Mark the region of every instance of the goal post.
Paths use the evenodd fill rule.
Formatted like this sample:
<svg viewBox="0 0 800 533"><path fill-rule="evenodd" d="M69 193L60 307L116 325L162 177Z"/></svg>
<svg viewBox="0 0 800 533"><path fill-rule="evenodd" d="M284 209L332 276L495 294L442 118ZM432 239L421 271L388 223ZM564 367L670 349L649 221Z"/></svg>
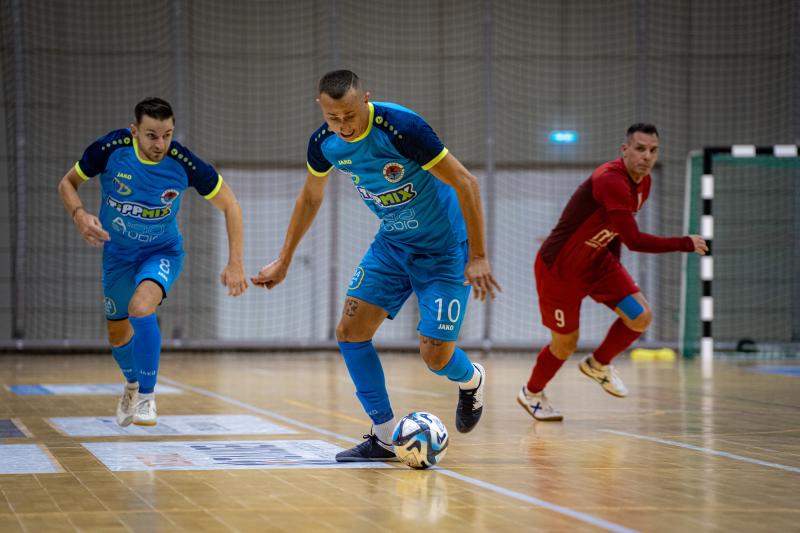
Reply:
<svg viewBox="0 0 800 533"><path fill-rule="evenodd" d="M683 354L689 356L700 354L704 361L710 361L715 352L757 352L773 355L786 355L800 352L800 162L797 145L756 146L752 145L734 145L721 147L709 147L690 153L687 159L685 226L687 234L701 234L709 242L709 253L701 257L689 253L683 260L681 342Z"/></svg>

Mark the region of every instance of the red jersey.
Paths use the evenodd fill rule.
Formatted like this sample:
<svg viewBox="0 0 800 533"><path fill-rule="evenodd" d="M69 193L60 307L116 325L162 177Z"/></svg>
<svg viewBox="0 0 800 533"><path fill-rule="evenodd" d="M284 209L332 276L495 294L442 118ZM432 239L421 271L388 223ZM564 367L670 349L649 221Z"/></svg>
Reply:
<svg viewBox="0 0 800 533"><path fill-rule="evenodd" d="M623 162L621 158L602 164L580 185L567 204L557 224L543 244L539 253L546 266L563 277L579 276L584 277L596 266L600 266L611 252L618 257L620 253L620 240L632 251L659 253L677 251L693 251L694 247L690 237L672 237L664 238L640 232L633 216L640 210L649 196L651 185L651 175L646 175L637 185L629 175Z"/></svg>

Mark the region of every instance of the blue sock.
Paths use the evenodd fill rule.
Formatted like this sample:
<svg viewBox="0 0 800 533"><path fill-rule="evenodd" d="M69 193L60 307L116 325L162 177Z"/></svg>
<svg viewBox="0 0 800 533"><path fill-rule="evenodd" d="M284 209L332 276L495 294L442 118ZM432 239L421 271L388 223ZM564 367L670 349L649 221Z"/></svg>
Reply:
<svg viewBox="0 0 800 533"><path fill-rule="evenodd" d="M129 342L121 346L111 348L112 354L128 383L135 383L138 379L138 375L137 368L132 355L133 337Z"/></svg>
<svg viewBox="0 0 800 533"><path fill-rule="evenodd" d="M445 376L450 380L456 382L466 382L472 379L475 369L467 354L457 346L449 361L441 370L430 370L436 374Z"/></svg>
<svg viewBox="0 0 800 533"><path fill-rule="evenodd" d="M360 342L338 342L345 363L356 389L356 394L366 412L375 426L393 419L393 414L386 389L384 373L377 352L374 347L371 340Z"/></svg>
<svg viewBox="0 0 800 533"><path fill-rule="evenodd" d="M155 313L144 317L128 317L134 331L132 346L133 359L138 372L139 392L145 394L152 393L155 387L159 364L161 345L160 331Z"/></svg>

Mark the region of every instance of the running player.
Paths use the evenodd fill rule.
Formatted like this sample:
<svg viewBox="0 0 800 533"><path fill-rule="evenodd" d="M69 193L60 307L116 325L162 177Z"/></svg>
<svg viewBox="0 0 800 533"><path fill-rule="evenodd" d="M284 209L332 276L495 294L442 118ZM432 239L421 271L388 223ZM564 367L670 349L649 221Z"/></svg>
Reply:
<svg viewBox="0 0 800 533"><path fill-rule="evenodd" d="M587 296L613 310L619 317L612 325L605 339L595 351L581 360L579 367L583 373L600 384L606 392L618 397L625 397L629 392L611 363L612 359L632 344L651 324L652 312L644 295L620 262L621 242L632 251L654 253L682 251L703 254L708 250L705 240L697 235L664 238L640 232L634 217L649 196L651 185L650 173L658 158L659 136L655 125L637 123L629 127L621 158L602 164L579 187L567 204L556 226L542 245L535 260L535 276L542 322L551 332L551 342L540 351L528 383L522 386L517 398L518 403L536 420L562 420L562 415L552 407L544 393L544 388L569 356L575 351L579 335L580 302Z"/></svg>
<svg viewBox="0 0 800 533"><path fill-rule="evenodd" d="M221 280L231 296L240 296L248 287L243 267L243 227L241 210L235 195L212 166L199 159L185 147L172 140L175 124L172 108L160 98L148 98L135 105L135 123L128 128L112 131L91 144L80 159L60 181L58 189L62 202L83 237L90 245L103 248L103 284L108 335L113 355L128 383L117 405L117 422L121 425L156 425L157 413L154 391L160 358L161 336L155 312L182 270L184 251L176 219L183 191L190 185L225 214L229 246L229 260L221 275ZM81 183L100 174L101 206L98 218L83 207L78 191Z"/></svg>
<svg viewBox="0 0 800 533"><path fill-rule="evenodd" d="M420 309L419 335L421 356L431 371L458 383L460 389L455 424L460 433L473 430L483 412L484 369L455 344L466 309L471 285L480 301L500 290L486 256L483 216L477 179L446 149L429 125L416 113L393 103L370 102L369 93L362 90L358 75L345 69L327 73L318 84L318 100L326 123L313 132L308 145L306 184L298 196L280 255L251 279L254 283L271 289L285 278L297 245L312 223L321 204L329 173L335 167L350 176L354 189L381 221L381 227L350 282L336 336L358 397L374 426L364 442L335 456L338 462L394 460L390 436L395 425L380 361L372 342L373 335L386 318L392 319L412 292L416 294Z"/></svg>

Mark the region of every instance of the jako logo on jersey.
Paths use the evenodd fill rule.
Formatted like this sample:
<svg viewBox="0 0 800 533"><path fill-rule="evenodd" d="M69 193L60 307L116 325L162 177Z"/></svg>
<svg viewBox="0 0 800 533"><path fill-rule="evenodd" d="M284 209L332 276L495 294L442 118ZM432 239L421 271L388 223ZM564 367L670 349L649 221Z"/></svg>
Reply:
<svg viewBox="0 0 800 533"><path fill-rule="evenodd" d="M403 178L404 174L404 168L401 164L394 162L390 162L384 166L383 170L383 174L386 180L392 183L397 183Z"/></svg>
<svg viewBox="0 0 800 533"><path fill-rule="evenodd" d="M123 179L128 181L132 180L132 175L127 173L118 172L114 180L117 185L117 193L125 196L130 195L132 191L131 187L120 180Z"/></svg>
<svg viewBox="0 0 800 533"><path fill-rule="evenodd" d="M162 194L160 199L163 204L168 205L172 203L179 195L178 191L174 189L166 189Z"/></svg>
<svg viewBox="0 0 800 533"><path fill-rule="evenodd" d="M151 207L132 202L120 202L109 196L106 201L107 205L117 210L120 214L143 220L159 220L165 218L170 215L172 206L168 205L161 207Z"/></svg>
<svg viewBox="0 0 800 533"><path fill-rule="evenodd" d="M405 204L409 202L417 196L412 184L409 183L401 187L391 190L379 193L373 193L362 187L356 187L363 199L374 201L379 207L393 207Z"/></svg>

